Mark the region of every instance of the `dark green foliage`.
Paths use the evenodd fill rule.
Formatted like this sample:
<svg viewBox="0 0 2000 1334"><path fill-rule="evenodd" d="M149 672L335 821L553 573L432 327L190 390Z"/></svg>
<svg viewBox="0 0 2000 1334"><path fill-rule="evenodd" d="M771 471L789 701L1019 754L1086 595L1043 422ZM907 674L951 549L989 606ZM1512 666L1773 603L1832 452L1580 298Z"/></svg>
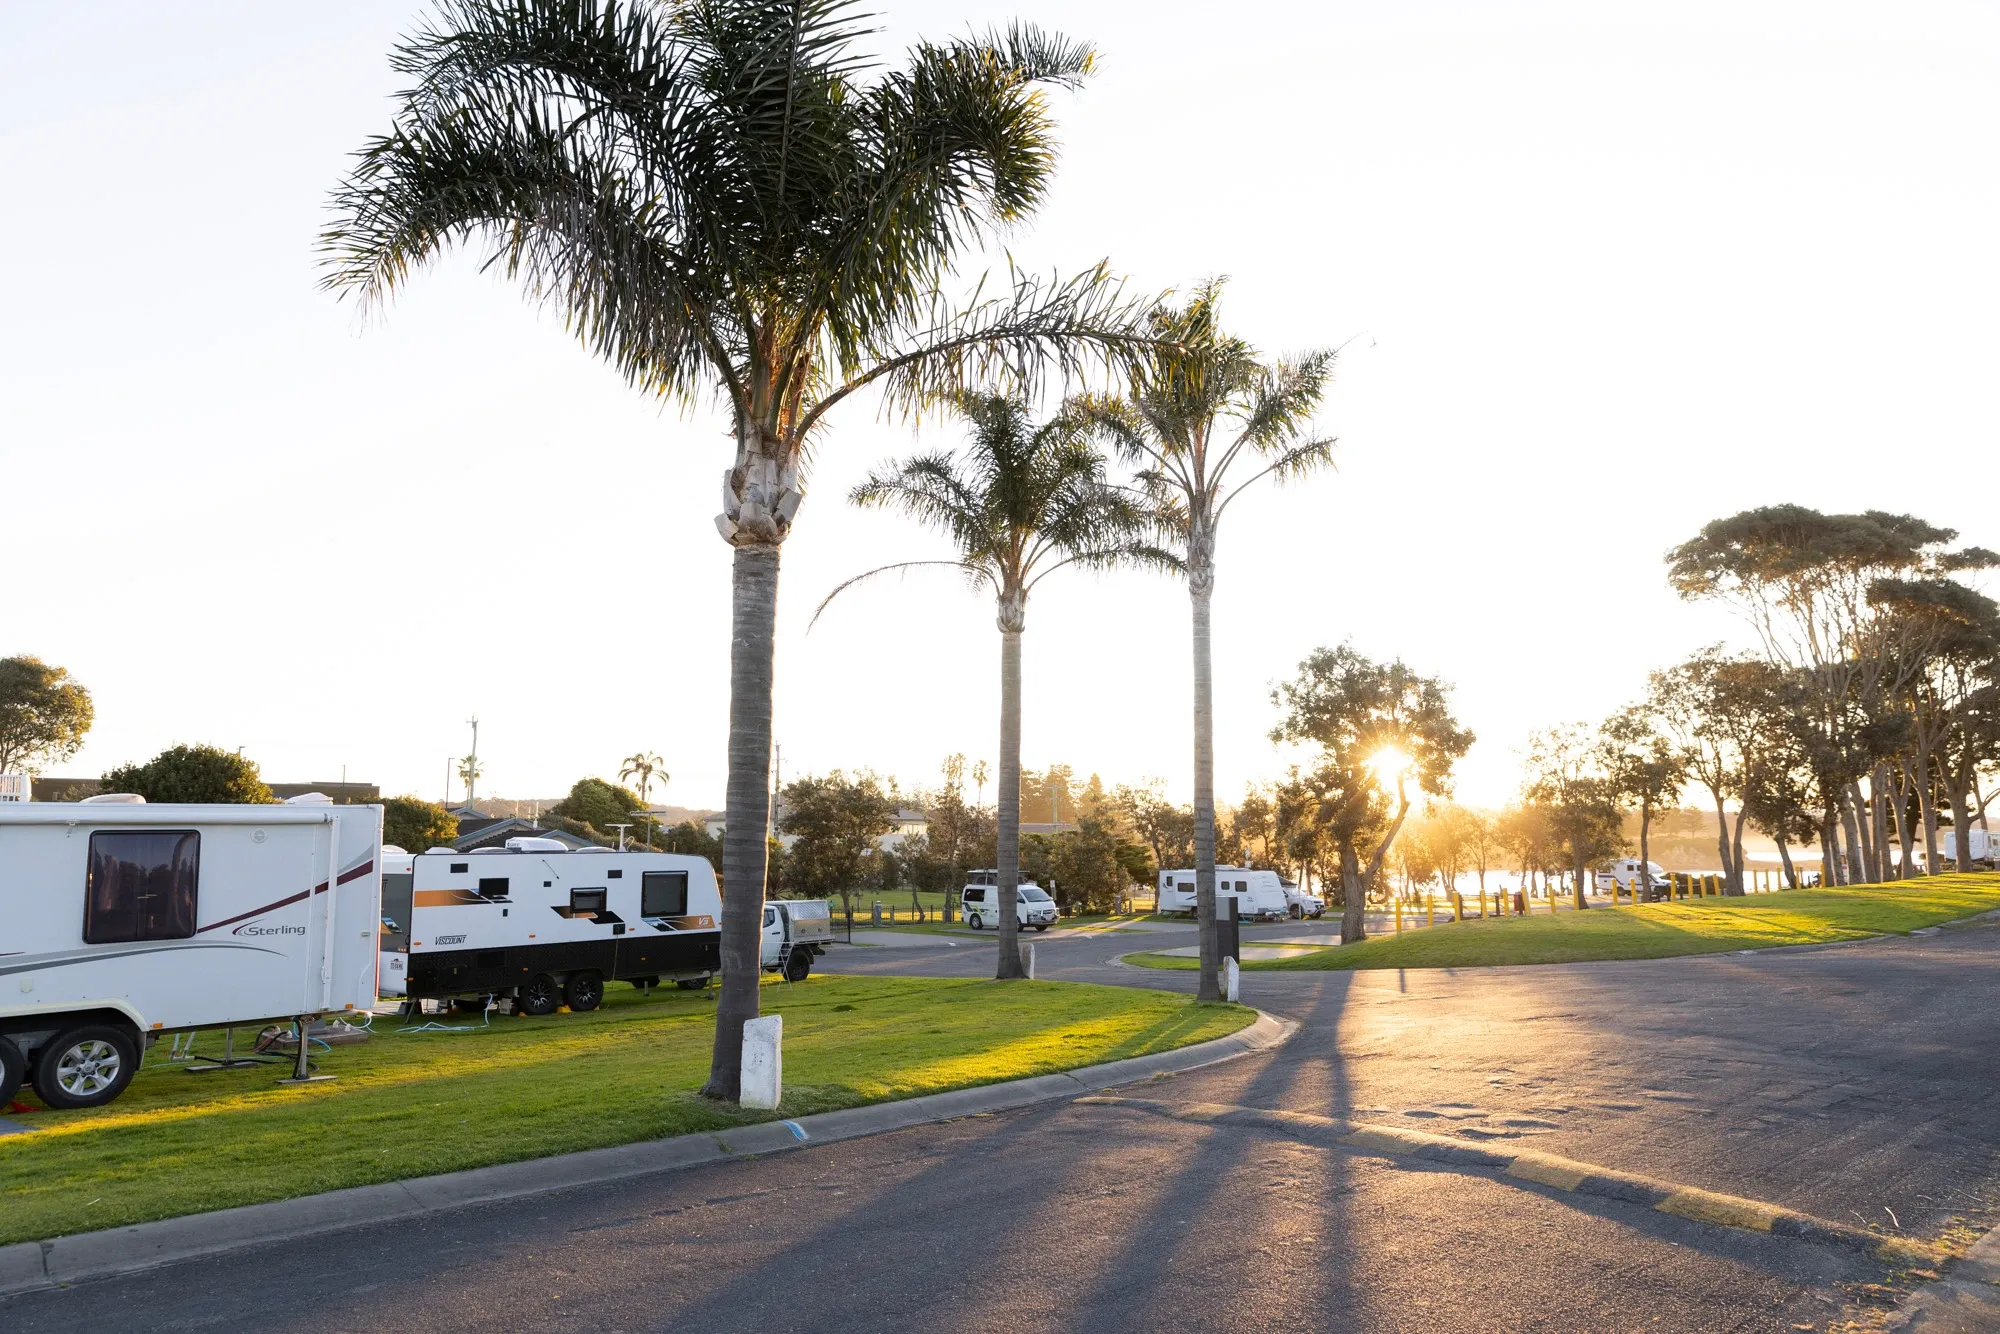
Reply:
<svg viewBox="0 0 2000 1334"><path fill-rule="evenodd" d="M702 857L719 867L722 854L722 839L709 836L702 824L689 821L659 832L656 842L662 851Z"/></svg>
<svg viewBox="0 0 2000 1334"><path fill-rule="evenodd" d="M274 802L273 794L260 777L258 765L236 753L205 745L176 745L143 764L122 766L107 771L100 782L105 793L137 793L149 803L193 803L260 804Z"/></svg>
<svg viewBox="0 0 2000 1334"><path fill-rule="evenodd" d="M382 804L384 809L383 842L413 853L421 853L434 846L448 845L457 837L458 819L443 807L414 796L387 798Z"/></svg>
<svg viewBox="0 0 2000 1334"><path fill-rule="evenodd" d="M589 826L599 834L616 834L610 827L615 824L630 824L643 836L644 804L630 789L595 778L584 778L575 783L566 798L551 809L551 814Z"/></svg>
<svg viewBox="0 0 2000 1334"><path fill-rule="evenodd" d="M788 854L785 875L787 889L819 896L850 894L860 887L875 856L876 841L895 827L896 802L885 792L875 775L864 771L851 780L839 769L822 776L807 776L786 785L783 792L787 810L779 832L796 837Z"/></svg>

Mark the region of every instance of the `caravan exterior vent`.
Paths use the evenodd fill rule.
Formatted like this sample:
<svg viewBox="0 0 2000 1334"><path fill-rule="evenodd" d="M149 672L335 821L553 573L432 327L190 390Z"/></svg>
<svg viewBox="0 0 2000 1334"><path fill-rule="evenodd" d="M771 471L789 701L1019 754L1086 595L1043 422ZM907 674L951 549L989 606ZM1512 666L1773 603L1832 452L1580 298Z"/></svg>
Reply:
<svg viewBox="0 0 2000 1334"><path fill-rule="evenodd" d="M544 837L525 836L509 837L504 844L507 850L517 852L567 852L567 846L558 840Z"/></svg>
<svg viewBox="0 0 2000 1334"><path fill-rule="evenodd" d="M284 804L294 806L329 806L333 804L332 799L325 794L316 791L297 795L285 800Z"/></svg>
<svg viewBox="0 0 2000 1334"><path fill-rule="evenodd" d="M80 804L146 804L145 798L141 795L129 793L107 793L84 798Z"/></svg>
<svg viewBox="0 0 2000 1334"><path fill-rule="evenodd" d="M31 781L27 775L0 773L0 802L27 802L31 800Z"/></svg>

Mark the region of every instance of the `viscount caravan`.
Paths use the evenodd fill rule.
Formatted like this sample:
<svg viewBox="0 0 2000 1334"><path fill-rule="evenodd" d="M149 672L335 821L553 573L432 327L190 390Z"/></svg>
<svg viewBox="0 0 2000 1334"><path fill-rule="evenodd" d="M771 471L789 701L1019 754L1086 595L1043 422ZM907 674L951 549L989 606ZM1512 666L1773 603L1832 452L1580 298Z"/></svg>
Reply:
<svg viewBox="0 0 2000 1334"><path fill-rule="evenodd" d="M606 981L621 980L648 986L670 978L683 987L698 987L719 970L719 895L712 866L701 857L592 848L572 851L553 839L511 838L504 847L461 853L442 848L393 860L385 878L381 926L385 993L420 998L511 998L517 1013L545 1015L564 1003L577 1012L597 1008ZM388 990L401 978L401 992Z"/></svg>
<svg viewBox="0 0 2000 1334"><path fill-rule="evenodd" d="M136 797L109 796L78 803L0 803L0 1109L26 1078L51 1108L81 1108L109 1103L130 1083L145 1046L158 1035L368 1009L375 1001L380 884L377 866L382 816L380 806L335 806L316 793L279 805L148 805Z"/></svg>
<svg viewBox="0 0 2000 1334"><path fill-rule="evenodd" d="M1236 898L1239 920L1280 920L1289 916L1291 906L1277 872L1219 865L1216 869L1216 893L1218 901L1226 897ZM1196 913L1195 872L1191 869L1160 871L1157 911L1161 913Z"/></svg>

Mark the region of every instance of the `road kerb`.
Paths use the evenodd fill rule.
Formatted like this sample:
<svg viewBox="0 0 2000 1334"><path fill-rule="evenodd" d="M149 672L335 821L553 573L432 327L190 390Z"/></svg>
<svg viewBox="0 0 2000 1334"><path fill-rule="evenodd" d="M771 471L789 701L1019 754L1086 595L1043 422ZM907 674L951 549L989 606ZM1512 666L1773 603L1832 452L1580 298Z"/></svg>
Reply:
<svg viewBox="0 0 2000 1334"><path fill-rule="evenodd" d="M0 1296L122 1274L198 1258L457 1208L642 1177L714 1162L738 1160L1063 1099L1092 1090L1191 1070L1281 1045L1297 1031L1298 1022L1259 1011L1258 1018L1237 1033L1176 1049L1075 1070L824 1113L335 1191L40 1241L0 1246Z"/></svg>
<svg viewBox="0 0 2000 1334"><path fill-rule="evenodd" d="M1514 1149L1399 1127L1349 1122L1313 1114L1204 1103L1180 1104L1114 1095L1094 1095L1076 1100L1087 1105L1123 1106L1189 1122L1267 1128L1335 1146L1397 1158L1412 1158L1458 1166L1497 1168L1502 1176L1572 1193L1616 1199L1710 1225L1761 1232L1863 1252L1892 1263L1933 1266L1950 1260L1950 1250L1914 1239L1891 1237L1760 1201L1715 1192L1526 1149Z"/></svg>

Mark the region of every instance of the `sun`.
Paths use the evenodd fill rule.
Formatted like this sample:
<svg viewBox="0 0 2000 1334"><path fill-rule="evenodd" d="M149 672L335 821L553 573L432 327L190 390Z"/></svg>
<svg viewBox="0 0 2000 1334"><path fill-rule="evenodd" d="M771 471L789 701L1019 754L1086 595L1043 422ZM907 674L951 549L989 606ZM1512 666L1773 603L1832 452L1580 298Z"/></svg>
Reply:
<svg viewBox="0 0 2000 1334"><path fill-rule="evenodd" d="M1386 746L1373 753L1368 762L1368 766L1379 779L1388 780L1396 778L1407 772L1412 767L1413 761L1409 755L1396 746Z"/></svg>

